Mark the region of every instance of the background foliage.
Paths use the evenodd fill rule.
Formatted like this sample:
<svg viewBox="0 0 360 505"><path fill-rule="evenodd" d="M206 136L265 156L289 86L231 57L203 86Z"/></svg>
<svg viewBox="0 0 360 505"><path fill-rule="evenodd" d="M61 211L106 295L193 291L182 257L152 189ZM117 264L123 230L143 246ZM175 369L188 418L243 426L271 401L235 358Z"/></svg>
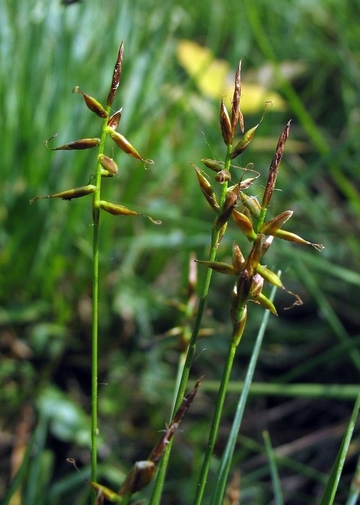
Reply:
<svg viewBox="0 0 360 505"><path fill-rule="evenodd" d="M282 270L285 286L301 295L305 305L271 318L233 468L241 471L241 503L271 503L272 492L261 432L266 429L283 459L280 465L283 490L287 503L314 503L331 468L355 398L360 368L358 307L359 287L359 162L360 104L359 3L351 0L344 5L335 0L219 1L89 0L66 6L55 0L1 1L0 6L0 81L2 157L2 183L0 189L0 309L1 381L0 496L5 497L10 477L23 459L29 434L37 436L37 450L24 470L23 504L85 504L89 490L65 460L73 456L87 477L89 438L91 247L90 207L85 199L72 202L43 201L29 207L29 198L88 183L95 166L91 152L51 153L43 142L57 131L59 143L98 134L96 119L71 90L76 85L100 100L105 99L119 42L126 41L121 87L114 106L124 106L120 129L136 147L156 164L148 171L131 159L117 156L120 172L116 183L102 185L107 198L160 218L164 225L155 228L148 220L103 218L101 225L101 291L100 408L102 479L116 487L134 461L146 457L169 415L179 352L179 341L158 336L181 323L182 316L168 301L186 299L189 254L193 251L203 260L207 255L212 215L200 193L189 160L199 165L201 157L221 158L223 146L218 127L218 101L204 95L195 78L191 78L177 60L179 41L189 39L212 50L215 57L229 62L230 79L241 57L244 83L262 85L271 93L277 92L287 104L285 110L269 110L241 165L252 161L264 180L279 134L287 120L292 117L292 129L271 211L295 210L290 229L327 247L322 254L291 244L275 245L267 265ZM212 387L218 379L228 333L228 279L215 274L206 323L214 329L194 363L193 378L205 373L206 380L176 440L163 503L190 504L214 399ZM234 392L245 372L262 309L254 306L233 374ZM360 440L354 437L337 501L344 504ZM232 392L218 446L220 452L232 417ZM244 116L247 128L259 122L263 107ZM225 261L238 234L233 229L222 252ZM279 293L276 306L285 308L289 301ZM297 397L290 389L291 384L304 385ZM253 97L243 95L244 110ZM341 386L331 395L333 383Z"/></svg>

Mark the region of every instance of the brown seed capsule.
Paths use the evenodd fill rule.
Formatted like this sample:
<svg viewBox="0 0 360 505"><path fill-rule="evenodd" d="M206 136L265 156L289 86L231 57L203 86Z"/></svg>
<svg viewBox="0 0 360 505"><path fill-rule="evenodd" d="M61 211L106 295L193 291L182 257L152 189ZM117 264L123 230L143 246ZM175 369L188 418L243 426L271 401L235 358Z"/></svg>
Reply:
<svg viewBox="0 0 360 505"><path fill-rule="evenodd" d="M239 195L240 188L239 183L227 191L226 198L221 212L215 222L216 229L222 228L228 221L230 217L232 212L237 204Z"/></svg>
<svg viewBox="0 0 360 505"><path fill-rule="evenodd" d="M251 220L244 214L235 209L232 212L232 216L237 226L238 226L248 239L253 241L257 239L257 235L253 227Z"/></svg>
<svg viewBox="0 0 360 505"><path fill-rule="evenodd" d="M231 314L232 324L238 322L238 318L241 311L245 306L248 300L252 283L253 276L245 266L238 277L235 285L230 299Z"/></svg>
<svg viewBox="0 0 360 505"><path fill-rule="evenodd" d="M131 495L139 491L149 484L154 476L156 469L156 465L151 461L137 461L125 480L118 493L119 496Z"/></svg>
<svg viewBox="0 0 360 505"><path fill-rule="evenodd" d="M263 209L267 209L269 205L276 182L277 177L281 160L283 155L286 141L289 135L290 125L291 121L289 121L280 136L277 144L276 151L271 163L268 176L266 187L264 193L261 207Z"/></svg>
<svg viewBox="0 0 360 505"><path fill-rule="evenodd" d="M262 224L260 231L264 234L267 235L273 235L276 231L280 229L284 223L288 221L293 214L293 211L289 210L283 212L274 218Z"/></svg>
<svg viewBox="0 0 360 505"><path fill-rule="evenodd" d="M111 129L116 130L121 120L122 108L120 108L120 109L110 116L107 122L108 127L113 128Z"/></svg>
<svg viewBox="0 0 360 505"><path fill-rule="evenodd" d="M124 42L122 41L120 45L114 69L113 74L112 80L109 93L107 99L107 106L111 106L114 100L120 81L122 64L123 58L124 46Z"/></svg>
<svg viewBox="0 0 360 505"><path fill-rule="evenodd" d="M236 127L238 122L240 123L240 128L242 133L244 133L244 128L243 117L240 109L241 89L241 59L240 61L235 76L235 84L232 105L231 123L232 135L234 136L236 131Z"/></svg>
<svg viewBox="0 0 360 505"><path fill-rule="evenodd" d="M236 275L239 275L245 264L245 259L241 251L240 247L236 244L233 245L232 263L234 271Z"/></svg>
<svg viewBox="0 0 360 505"><path fill-rule="evenodd" d="M217 203L216 196L213 190L211 185L205 176L202 172L197 166L192 163L191 164L195 170L200 187L200 188L206 199L210 205L213 209L213 210L218 211L220 208L219 204Z"/></svg>
<svg viewBox="0 0 360 505"><path fill-rule="evenodd" d="M39 199L58 198L65 200L70 200L76 198L82 197L92 193L96 191L96 186L92 185L88 185L86 186L67 190L57 193L42 197L38 196L30 200L30 204Z"/></svg>
<svg viewBox="0 0 360 505"><path fill-rule="evenodd" d="M98 157L99 162L104 169L111 175L117 175L118 173L118 167L114 160L103 154L100 154Z"/></svg>
<svg viewBox="0 0 360 505"><path fill-rule="evenodd" d="M221 99L220 112L220 123L223 139L226 145L228 146L232 144L233 137L231 124L227 109L226 108L223 99Z"/></svg>
<svg viewBox="0 0 360 505"><path fill-rule="evenodd" d="M104 108L96 99L88 95L82 91L81 90L78 85L72 89L73 93L80 93L83 97L86 104L89 109L97 115L102 118L106 118L108 115L107 111Z"/></svg>
<svg viewBox="0 0 360 505"><path fill-rule="evenodd" d="M115 131L110 127L106 127L106 133L108 133L112 139L125 153L142 161L145 162L145 161L138 152L123 135Z"/></svg>
<svg viewBox="0 0 360 505"><path fill-rule="evenodd" d="M54 151L59 150L83 150L93 148L99 145L101 139L97 138L84 138L86 139L81 139L59 146L55 148L50 149Z"/></svg>
<svg viewBox="0 0 360 505"><path fill-rule="evenodd" d="M226 182L227 182L231 181L231 175L229 171L225 170L222 170L218 172L215 177L215 180L221 184L223 184Z"/></svg>

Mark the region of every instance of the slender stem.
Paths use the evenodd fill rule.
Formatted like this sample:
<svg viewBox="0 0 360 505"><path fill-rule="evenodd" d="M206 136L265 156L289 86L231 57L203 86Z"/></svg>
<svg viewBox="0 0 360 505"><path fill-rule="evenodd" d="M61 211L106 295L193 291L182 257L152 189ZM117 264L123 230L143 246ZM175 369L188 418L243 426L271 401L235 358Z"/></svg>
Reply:
<svg viewBox="0 0 360 505"><path fill-rule="evenodd" d="M98 417L98 337L99 315L99 233L100 211L98 204L100 200L101 186L101 166L98 162L96 174L96 188L93 201L93 287L92 310L92 367L91 390L91 480L96 482L97 477L97 457ZM99 146L98 154L103 154L106 136L105 128L108 122L106 118L103 125L102 134ZM91 499L95 505L96 497L94 492Z"/></svg>
<svg viewBox="0 0 360 505"><path fill-rule="evenodd" d="M225 366L218 394L217 401L206 451L203 462L197 491L195 504L200 505L201 504L206 484L212 456L219 428L224 403L231 372L238 342L233 339L232 340L229 347Z"/></svg>
<svg viewBox="0 0 360 505"><path fill-rule="evenodd" d="M205 278L192 333L187 351L186 358L180 379L171 418L174 413L179 407L185 394L191 367L196 349L197 340L209 290L212 276L212 269L208 269ZM168 445L160 464L152 496L149 505L159 505L165 478L166 471L173 441L173 438ZM209 255L209 261L215 261L217 253L217 249L220 236L220 231L215 228L216 219L213 226L211 245ZM226 182L221 186L220 204L221 208L225 202L228 185ZM225 160L225 169L229 170L231 161L230 154L233 146L229 145L227 149Z"/></svg>
<svg viewBox="0 0 360 505"><path fill-rule="evenodd" d="M257 361L270 314L270 311L264 311L263 317L255 343L242 391L240 395L231 431L220 463L220 467L218 471L215 490L212 495L211 505L220 505L222 502L226 483L226 479L229 472L232 459L237 439L238 433L240 429L242 418L256 366ZM276 291L276 287L273 287L269 300L273 301ZM279 271L277 276L281 277L281 272Z"/></svg>

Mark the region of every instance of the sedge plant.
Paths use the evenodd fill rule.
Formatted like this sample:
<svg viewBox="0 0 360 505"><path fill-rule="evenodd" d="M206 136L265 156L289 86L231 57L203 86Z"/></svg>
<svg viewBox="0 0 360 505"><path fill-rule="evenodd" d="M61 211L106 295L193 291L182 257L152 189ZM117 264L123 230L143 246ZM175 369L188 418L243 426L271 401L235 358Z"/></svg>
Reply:
<svg viewBox="0 0 360 505"><path fill-rule="evenodd" d="M109 202L101 198L101 182L103 177L115 177L118 173L118 166L114 159L105 154L105 144L108 137L126 154L142 162L145 166L153 164L152 160L143 158L131 143L122 134L117 131L121 118L122 108L112 113L111 109L120 83L124 46L123 41L119 48L110 87L105 106L77 86L73 89L74 93L81 94L87 107L102 120L102 126L99 138L83 138L50 149L54 151L65 150L81 150L97 148L97 162L95 174L87 185L66 190L45 196L35 196L30 203L43 199L57 199L70 200L89 195L93 196L92 203L93 237L93 265L92 320L92 371L91 394L91 477L90 484L95 493L92 494L92 503L102 504L104 500L125 505L134 493L146 486L153 478L158 462L177 429L182 418L192 402L200 385L200 379L177 408L163 435L152 451L147 460L136 462L118 491L114 491L102 485L97 482L97 463L98 457L97 442L99 433L98 424L98 375L99 313L99 231L101 211L105 211L115 216L144 216L148 218L155 224L162 223L148 216L117 203ZM45 142L48 148L55 135ZM76 466L76 462L70 457L68 461Z"/></svg>
<svg viewBox="0 0 360 505"><path fill-rule="evenodd" d="M186 351L184 361L181 365L172 414L163 435L146 460L136 462L118 492L97 483L97 449L98 427L97 413L98 395L98 336L99 314L99 230L101 210L116 216L145 216L156 224L161 223L145 215L119 204L103 200L101 196L101 182L103 177L114 177L119 171L115 161L105 154L105 143L108 136L124 152L146 165L153 164L152 160L145 159L122 134L117 131L121 117L121 109L111 114L111 109L120 81L124 46L122 42L119 49L109 92L105 106L76 86L73 91L81 94L87 107L103 120L100 137L80 139L51 149L55 150L73 150L97 148L97 163L95 176L87 185L32 199L31 203L42 198L57 198L69 200L92 194L93 238L92 374L91 478L90 483L93 490L92 502L100 505L105 501L126 505L134 494L150 483L159 467L150 505L157 505L160 501L174 433L197 393L201 380L197 381L193 389L185 395L198 338L202 331L201 326L213 271L233 276L234 281L231 293L229 310L232 328L206 450L199 477L194 504L199 505L203 503L210 465L220 425L224 404L235 356L246 326L249 302L261 305L270 313L278 315L272 298L262 293L265 282L294 296L295 300L292 306L303 303L299 297L285 288L280 278L280 273L275 273L263 264L263 258L275 238L310 246L321 252L323 245L310 242L283 227L293 214L292 210L286 210L268 220L267 214L274 191L281 162L290 130L289 120L280 135L270 166L264 191L261 200L247 192L259 175L249 163L245 168L234 166L234 160L247 149L263 119L264 115L257 125L245 131L244 120L240 105L241 97L241 61L236 72L230 115L222 98L220 105L220 127L225 149L224 161L202 158L202 163L215 174L216 191L204 170L192 164L201 192L216 215L212 225L209 256L207 260L196 260L198 264L208 268L197 306L193 275L190 273L189 292L190 300L185 310L186 318L194 321L191 333L187 324L183 334ZM255 359L250 363L245 387L240 397L231 434L221 462L219 477L211 505L220 505L223 500L227 479L249 387L256 362L256 352ZM217 261L218 250L231 219L250 245L250 250L246 256L238 244L234 243L232 251L232 265ZM242 176L232 184L233 173L240 169L251 178ZM260 331L256 346L258 353L264 331ZM238 127L241 133L240 139L236 140Z"/></svg>
<svg viewBox="0 0 360 505"><path fill-rule="evenodd" d="M291 121L287 123L280 135L270 167L262 199L249 195L247 191L259 176L251 163L241 170L246 174L252 173L252 177L246 178L240 177L236 184L231 184L232 170L241 168L234 165L234 159L241 155L249 145L262 121L264 114L258 124L245 131L244 120L240 105L241 97L241 60L235 75L235 82L230 114L221 98L219 119L222 139L226 147L223 161L205 158L201 160L207 168L216 173L215 182L220 186L216 192L206 173L196 165L192 164L201 190L206 200L216 215L212 225L209 259L196 261L208 268L200 298L196 317L178 390L174 409L178 408L184 395L195 351L210 285L213 271L233 276L235 280L230 297L230 314L232 325L232 333L229 339L229 344L206 450L200 474L194 504L199 505L204 502L204 494L214 448L218 433L225 399L235 355L245 329L249 302L259 304L276 316L277 311L272 300L262 292L265 281L276 288L285 289L279 275L262 264L262 259L275 238L312 246L319 251L323 250L324 245L311 243L298 235L282 228L292 215L293 211L287 210L266 221L268 209L274 192L281 161L289 134ZM235 242L232 253L232 264L215 261L219 246L225 234L231 218L246 240L252 245L249 254L245 257L239 245ZM160 500L167 464L171 448L170 444L162 461L150 505L157 505ZM220 505L233 451L233 446L225 463L226 472L222 476L220 491L213 495L213 504ZM296 298L292 305L302 304L301 299L297 295L285 290ZM240 425L238 424L230 442L232 445ZM235 141L238 127L242 135L239 140Z"/></svg>

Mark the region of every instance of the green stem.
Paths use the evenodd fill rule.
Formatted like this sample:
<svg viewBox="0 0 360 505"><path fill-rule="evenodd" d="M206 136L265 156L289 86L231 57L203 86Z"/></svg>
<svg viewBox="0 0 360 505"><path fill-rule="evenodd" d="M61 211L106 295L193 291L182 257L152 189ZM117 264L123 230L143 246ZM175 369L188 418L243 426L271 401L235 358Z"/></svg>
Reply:
<svg viewBox="0 0 360 505"><path fill-rule="evenodd" d="M212 276L212 270L208 269L206 274L197 312L192 333L187 351L186 357L176 396L176 400L173 407L172 417L181 404L183 398L185 394L191 367L193 360L199 331L206 303L208 293ZM160 501L165 478L166 471L173 441L173 438L168 445L160 464L152 496L149 505L157 505ZM217 247L220 234L220 230L213 230L212 239L209 255L209 261L215 261L217 252ZM225 202L227 187L227 183L222 184L220 200L221 204ZM230 165L229 153L231 152L231 146L228 146L226 161L226 166Z"/></svg>
<svg viewBox="0 0 360 505"><path fill-rule="evenodd" d="M204 459L200 475L200 480L198 485L195 503L197 505L201 504L206 484L212 456L219 429L222 412L230 376L238 342L236 339L232 339L229 348L225 366L222 377L218 395L217 402L212 423L211 430L209 436L208 443Z"/></svg>
<svg viewBox="0 0 360 505"><path fill-rule="evenodd" d="M246 376L243 389L240 395L231 431L223 454L221 460L217 476L216 486L212 496L211 505L219 505L222 503L227 479L238 435L240 428L245 407L255 370L263 339L270 314L270 311L264 311L263 319L256 339L254 348L249 365ZM276 287L273 287L269 300L273 301L276 291ZM279 271L277 276L281 277L281 272Z"/></svg>
<svg viewBox="0 0 360 505"><path fill-rule="evenodd" d="M100 200L101 188L101 166L98 161L96 173L96 188L93 201L93 288L92 311L92 367L91 390L91 480L96 483L97 477L97 446L98 428L97 424L98 414L98 337L99 315L99 232L100 210L98 205ZM107 123L107 118L104 121L98 154L103 154L106 136L105 130ZM92 495L92 504L95 504L96 499L95 492Z"/></svg>

